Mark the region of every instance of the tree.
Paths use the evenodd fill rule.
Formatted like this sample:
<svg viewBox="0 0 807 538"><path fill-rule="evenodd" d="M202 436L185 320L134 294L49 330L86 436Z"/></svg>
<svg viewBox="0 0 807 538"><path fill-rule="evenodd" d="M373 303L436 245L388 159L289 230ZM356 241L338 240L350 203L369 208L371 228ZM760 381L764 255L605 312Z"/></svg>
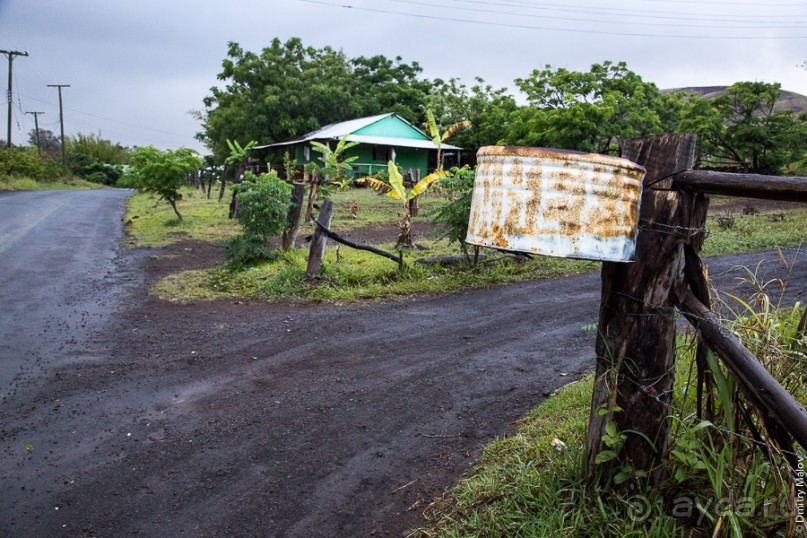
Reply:
<svg viewBox="0 0 807 538"><path fill-rule="evenodd" d="M68 152L81 154L101 163L113 165L121 165L126 164L128 157L128 151L122 145L103 138L99 135L92 134L86 135L78 132L75 136L67 137L66 142Z"/></svg>
<svg viewBox="0 0 807 538"><path fill-rule="evenodd" d="M127 171L133 183L143 192L154 194L161 200L165 200L169 203L180 221L182 217L175 203L182 198L179 189L187 183L189 174L202 166L202 160L195 151L187 148L162 151L152 146L138 147L131 155L130 160L131 168Z"/></svg>
<svg viewBox="0 0 807 538"><path fill-rule="evenodd" d="M601 153L615 152L619 140L661 133L665 126L669 107L675 105L677 97L662 96L655 84L645 82L623 62L617 64L607 61L601 64L594 64L588 72L579 72L547 66L542 70L536 70L528 77L515 82L526 95L530 106L518 109L511 115L504 141L512 145L545 146Z"/></svg>
<svg viewBox="0 0 807 538"><path fill-rule="evenodd" d="M42 152L52 158L57 159L61 159L61 143L58 137L54 135L52 131L44 129L39 129L39 141ZM29 133L29 137L28 141L31 146L36 146L37 134L35 129L32 129Z"/></svg>
<svg viewBox="0 0 807 538"><path fill-rule="evenodd" d="M211 94L204 99L205 109L197 114L202 123L203 132L197 135L219 158L227 155L226 139L243 139L269 143L290 140L328 124L393 110L413 122L420 119L418 112L429 83L419 79L421 68L417 63L407 64L398 59L391 61L382 56L348 59L342 51L326 47L319 49L304 46L300 38L292 38L284 43L276 38L258 54L244 50L238 43L230 42L218 78L224 86L211 88Z"/></svg>
<svg viewBox="0 0 807 538"><path fill-rule="evenodd" d="M423 70L417 62L406 64L399 55L394 61L380 55L369 57L359 57L351 60L356 96L362 110L361 115L366 116L390 112L394 112L415 125L423 118L422 107L431 87L430 81L418 78Z"/></svg>
<svg viewBox="0 0 807 538"><path fill-rule="evenodd" d="M731 168L743 172L770 174L780 173L787 164L799 159L807 149L807 114L798 118L792 110L777 110L776 104L780 96L780 83L738 82L728 88L724 94L709 100L691 96L687 103L678 127L679 132L695 132L701 136L705 156L704 161L707 166Z"/></svg>

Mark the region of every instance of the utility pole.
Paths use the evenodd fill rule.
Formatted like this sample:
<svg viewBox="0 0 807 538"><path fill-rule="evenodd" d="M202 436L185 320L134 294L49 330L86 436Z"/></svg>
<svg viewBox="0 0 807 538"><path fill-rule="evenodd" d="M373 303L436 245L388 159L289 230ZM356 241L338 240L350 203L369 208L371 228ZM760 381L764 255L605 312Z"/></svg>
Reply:
<svg viewBox="0 0 807 538"><path fill-rule="evenodd" d="M60 139L62 155L62 162L64 166L66 163L66 153L64 131L63 113L62 94L62 88L69 87L71 86L67 84L49 84L48 87L56 87L58 90L59 98L60 120L60 133L61 138Z"/></svg>
<svg viewBox="0 0 807 538"><path fill-rule="evenodd" d="M25 112L25 114L30 114L34 116L35 126L35 139L38 151L39 156L41 157L41 153L40 136L38 125L38 116L45 113L40 111L32 111L28 112Z"/></svg>
<svg viewBox="0 0 807 538"><path fill-rule="evenodd" d="M11 135L12 131L12 105L13 101L12 96L12 65L14 56L27 56L29 55L27 51L6 50L0 50L0 53L5 54L8 59L8 113L7 136L7 146L12 147L12 139Z"/></svg>

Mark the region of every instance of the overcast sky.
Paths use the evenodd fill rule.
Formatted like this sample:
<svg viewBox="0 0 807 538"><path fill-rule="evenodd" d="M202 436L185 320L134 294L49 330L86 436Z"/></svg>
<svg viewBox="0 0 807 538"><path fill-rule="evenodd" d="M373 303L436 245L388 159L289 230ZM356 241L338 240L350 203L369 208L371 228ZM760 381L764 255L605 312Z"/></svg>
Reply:
<svg viewBox="0 0 807 538"><path fill-rule="evenodd" d="M13 143L26 141L34 119L24 111L43 111L40 126L58 133L58 92L46 84L71 84L64 91L66 133L96 133L127 146L153 144L162 148L185 146L204 149L193 137L200 127L187 111L203 108L202 100L216 82L228 41L238 41L246 50L259 51L274 38L300 37L307 46L342 48L348 57L381 54L421 63L426 77L459 78L469 82L477 75L494 85L514 88L513 80L547 64L582 71L603 60L626 61L631 69L661 88L724 85L743 80L782 82L783 88L807 95L807 70L798 66L807 59L807 0L736 1L714 0L231 0L227 2L204 0L140 0L132 3L119 0L0 0L0 48L27 51L31 56L14 59ZM0 112L0 138L6 138L7 98ZM6 89L7 61L0 55L0 86Z"/></svg>

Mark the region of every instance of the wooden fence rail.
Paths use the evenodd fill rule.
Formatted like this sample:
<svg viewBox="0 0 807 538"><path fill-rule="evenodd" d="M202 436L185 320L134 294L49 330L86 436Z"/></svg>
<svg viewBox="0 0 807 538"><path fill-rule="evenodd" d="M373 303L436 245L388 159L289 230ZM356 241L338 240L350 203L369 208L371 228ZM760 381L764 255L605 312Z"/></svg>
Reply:
<svg viewBox="0 0 807 538"><path fill-rule="evenodd" d="M791 176L772 176L748 174L737 174L713 171L691 170L674 175L673 187L688 192L692 192L764 199L787 201L807 202L807 177Z"/></svg>

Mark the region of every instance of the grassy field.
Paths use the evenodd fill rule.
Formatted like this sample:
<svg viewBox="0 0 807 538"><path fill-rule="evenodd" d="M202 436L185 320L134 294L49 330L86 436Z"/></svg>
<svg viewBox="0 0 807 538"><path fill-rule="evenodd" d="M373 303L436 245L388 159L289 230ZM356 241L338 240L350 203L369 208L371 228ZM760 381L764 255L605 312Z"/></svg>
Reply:
<svg viewBox="0 0 807 538"><path fill-rule="evenodd" d="M161 247L183 239L190 238L206 242L221 242L239 233L238 223L228 217L230 194L229 189L223 202L217 202L217 192L208 200L205 193L197 189L186 188L182 190L183 198L177 204L183 219L178 219L169 204L158 200L155 196L139 193L135 194L128 199L126 217L129 246L136 247Z"/></svg>
<svg viewBox="0 0 807 538"><path fill-rule="evenodd" d="M51 181L40 181L23 177L12 177L6 176L0 178L0 191L39 190L62 190L85 189L92 189L103 188L103 186L96 183L92 183L79 178L64 178Z"/></svg>
<svg viewBox="0 0 807 538"><path fill-rule="evenodd" d="M185 272L167 277L156 285L153 292L164 300L180 302L236 298L269 301L325 301L340 302L446 292L598 270L599 264L594 262L536 256L530 261L517 260L486 249L487 258L476 269L460 263L450 268L420 265L416 260L427 257L460 253L459 246L434 238L417 243L425 250L404 250L407 268L399 272L393 262L369 253L344 247L327 249L322 278L312 282L304 277L307 248L300 248L281 255L278 260L239 270L226 267ZM183 198L178 204L184 218L177 219L169 205L145 194L136 194L128 201L127 226L130 246L159 247L187 238L208 242L223 242L240 232L238 224L227 217L230 190L219 203L216 194L209 201L204 192L188 188L183 191ZM703 255L717 255L800 245L804 237L803 231L807 226L807 209L745 215L734 215L730 227L715 217L710 217L707 223L708 234ZM400 202L365 188L331 192L335 210L332 227L341 233L356 228L382 227L390 231L387 236L393 239L401 210ZM429 222L429 215L446 200L438 194L428 193L420 198L421 214L414 221L414 228ZM313 226L307 225L301 228L300 236L313 234ZM393 244L377 245L394 253ZM350 207L357 207L356 218L350 215Z"/></svg>

